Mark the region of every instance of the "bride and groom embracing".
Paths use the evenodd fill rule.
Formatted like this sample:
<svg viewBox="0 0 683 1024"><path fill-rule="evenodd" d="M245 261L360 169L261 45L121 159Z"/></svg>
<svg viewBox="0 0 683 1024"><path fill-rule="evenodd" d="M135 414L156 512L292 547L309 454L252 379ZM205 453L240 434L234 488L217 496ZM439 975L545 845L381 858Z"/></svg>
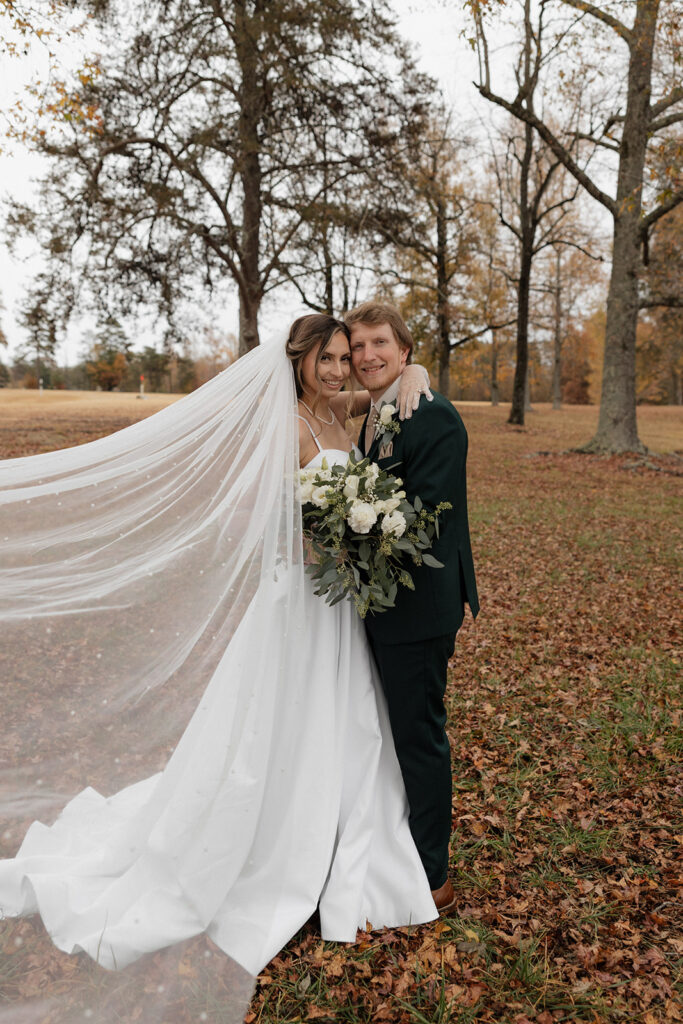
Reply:
<svg viewBox="0 0 683 1024"><path fill-rule="evenodd" d="M451 770L444 701L447 667L467 601L476 616L478 606L467 519L466 486L467 435L459 415L443 396L430 394L422 368L410 368L412 337L394 306L371 300L339 320L321 314L302 317L293 324L285 347L264 346L164 413L89 446L0 466L0 509L13 509L0 615L7 643L26 649L30 630L49 621L83 658L82 622L100 674L107 667L108 714L120 677L122 743L147 741L153 730L139 725L147 709L168 711L164 687L208 684L163 769L104 798L90 787L74 795L51 827L33 823L15 858L0 862L0 909L5 917L39 912L54 943L67 952L83 950L107 968L120 968L146 953L204 932L247 971L256 974L318 909L322 939L354 942L358 928L423 924L456 905L447 867L451 821ZM353 447L344 423L365 411L360 453L401 476L409 501L418 496L427 508L449 501L433 551L444 567L411 567L415 589L401 588L393 607L362 622L349 600L330 607L304 581L300 513L293 479L298 467L346 462ZM56 772L60 761L34 726L31 742ZM44 561L20 566L20 553L34 549L37 529ZM55 510L67 507L69 524L53 525ZM31 649L38 675L42 643L37 635ZM342 391L352 373L363 390ZM135 640L154 633L154 650ZM106 757L112 741L108 738L96 756ZM136 714L125 717L132 694Z"/></svg>

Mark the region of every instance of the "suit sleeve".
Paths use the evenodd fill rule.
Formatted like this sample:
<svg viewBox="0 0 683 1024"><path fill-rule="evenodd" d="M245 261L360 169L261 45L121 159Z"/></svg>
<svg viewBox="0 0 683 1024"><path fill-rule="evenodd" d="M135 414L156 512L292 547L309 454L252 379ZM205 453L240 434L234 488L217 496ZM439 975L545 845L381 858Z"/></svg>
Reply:
<svg viewBox="0 0 683 1024"><path fill-rule="evenodd" d="M412 429L406 429L404 452L404 481L409 501L418 495L426 507L433 509L440 501L449 501L455 509L457 504L459 483L463 473L467 454L467 433L455 410L446 406L427 403L422 400L418 411L408 423L413 423Z"/></svg>

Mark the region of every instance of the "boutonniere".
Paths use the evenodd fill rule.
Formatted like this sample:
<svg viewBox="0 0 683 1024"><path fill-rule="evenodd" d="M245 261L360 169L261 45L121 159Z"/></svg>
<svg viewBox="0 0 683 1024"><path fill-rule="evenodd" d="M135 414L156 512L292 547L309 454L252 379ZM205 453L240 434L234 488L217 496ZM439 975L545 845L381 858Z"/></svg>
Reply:
<svg viewBox="0 0 683 1024"><path fill-rule="evenodd" d="M399 421L395 419L397 409L395 405L388 403L384 403L380 408L378 416L378 430L381 447L385 447L392 442L392 438L400 433L401 427Z"/></svg>

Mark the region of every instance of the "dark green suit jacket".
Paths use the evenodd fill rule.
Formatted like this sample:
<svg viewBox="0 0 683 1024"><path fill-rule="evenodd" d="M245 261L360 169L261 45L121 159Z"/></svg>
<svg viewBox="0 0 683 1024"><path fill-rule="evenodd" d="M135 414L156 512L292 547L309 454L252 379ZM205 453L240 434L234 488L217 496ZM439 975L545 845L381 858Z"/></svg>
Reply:
<svg viewBox="0 0 683 1024"><path fill-rule="evenodd" d="M422 397L418 408L409 420L400 421L400 433L392 435L393 452L386 457L379 458L381 438L376 438L366 454L382 468L403 479L408 499L412 501L418 494L426 508L433 508L441 501L449 501L454 508L443 513L440 520L440 537L434 542L431 552L445 567L436 569L423 565L418 567L408 558L405 565L415 581L415 591L400 586L395 607L366 618L366 626L373 640L386 644L408 643L456 632L463 620L466 601L475 617L479 608L468 525L466 479L467 433L461 418L450 402L436 392L432 403ZM365 435L365 422L360 435L361 446Z"/></svg>

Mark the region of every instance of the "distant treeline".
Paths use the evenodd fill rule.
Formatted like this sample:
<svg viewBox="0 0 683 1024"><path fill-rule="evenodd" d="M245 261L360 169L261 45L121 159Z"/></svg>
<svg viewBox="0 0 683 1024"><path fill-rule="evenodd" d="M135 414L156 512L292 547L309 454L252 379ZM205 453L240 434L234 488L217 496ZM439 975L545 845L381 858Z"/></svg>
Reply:
<svg viewBox="0 0 683 1024"><path fill-rule="evenodd" d="M17 357L11 365L0 364L0 386L35 388L62 389L137 392L143 384L145 392L189 393L216 375L237 358L238 342L231 334L208 333L203 337L201 355L188 355L147 346L140 351L133 350L118 322L108 321L98 332L83 359L73 366L60 366L51 355ZM570 319L564 325L559 379L560 403L556 402L555 344L550 332L539 331L530 349L528 398L530 403L598 404L600 396L605 315L601 310L583 319ZM490 401L494 403L511 401L515 366L515 329L514 325L494 333L492 341L474 337L454 351L450 364L449 396L456 401ZM669 356L669 346L657 343L657 325L645 319L639 326L637 370L637 401L655 404L683 404L680 372ZM438 360L432 334L422 326L419 313L406 302L400 304L415 336L415 358L428 368L438 388Z"/></svg>

